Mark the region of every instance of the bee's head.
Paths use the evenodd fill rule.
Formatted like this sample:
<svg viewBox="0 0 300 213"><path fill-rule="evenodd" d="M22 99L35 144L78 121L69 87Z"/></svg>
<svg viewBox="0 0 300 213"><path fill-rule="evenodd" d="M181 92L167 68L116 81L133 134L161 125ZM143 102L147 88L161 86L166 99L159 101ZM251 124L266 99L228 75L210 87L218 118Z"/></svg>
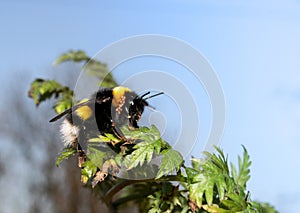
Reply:
<svg viewBox="0 0 300 213"><path fill-rule="evenodd" d="M142 115L145 106L152 107L150 108L154 109L151 105L150 106L146 100L159 95L163 94L163 92L158 93L150 96L148 97L144 97L150 94L150 92L148 92L140 96L136 96L130 103L128 115L129 121L129 127L132 128L138 128L137 122L139 121Z"/></svg>

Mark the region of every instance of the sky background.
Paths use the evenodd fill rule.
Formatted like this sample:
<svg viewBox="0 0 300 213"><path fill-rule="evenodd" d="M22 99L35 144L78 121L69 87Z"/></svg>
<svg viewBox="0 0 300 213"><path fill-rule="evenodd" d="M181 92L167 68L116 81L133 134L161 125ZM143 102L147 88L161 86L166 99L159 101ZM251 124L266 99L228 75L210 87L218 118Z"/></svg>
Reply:
<svg viewBox="0 0 300 213"><path fill-rule="evenodd" d="M48 78L53 60L62 53L72 49L82 49L92 56L111 43L126 37L143 34L160 34L175 37L187 42L202 53L212 65L220 80L224 91L226 102L226 125L221 145L231 161L236 162L237 155L242 153L241 143L247 148L253 163L251 169L251 178L249 184L252 198L272 203L280 212L297 212L300 207L300 174L299 170L300 124L300 2L295 0L237 1L184 1L180 0L152 1L117 1L113 2L95 1L63 1L59 0L45 1L30 0L30 1L13 0L0 2L0 74L3 89L0 93L3 101L9 95L10 87L16 87L14 80L24 74L32 78L39 77Z"/></svg>

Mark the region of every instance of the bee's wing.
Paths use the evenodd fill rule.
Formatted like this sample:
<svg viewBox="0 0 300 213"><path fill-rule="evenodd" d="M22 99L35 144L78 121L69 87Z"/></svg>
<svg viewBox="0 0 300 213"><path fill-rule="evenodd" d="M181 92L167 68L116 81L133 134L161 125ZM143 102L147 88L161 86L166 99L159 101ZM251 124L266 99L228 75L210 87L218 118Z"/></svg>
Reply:
<svg viewBox="0 0 300 213"><path fill-rule="evenodd" d="M48 122L53 122L59 119L65 115L71 113L72 112L72 108L70 108L61 113L57 115Z"/></svg>
<svg viewBox="0 0 300 213"><path fill-rule="evenodd" d="M93 101L95 100L92 99L78 104L77 104L71 108L68 109L57 115L48 122L53 122L59 119L64 116L64 115L69 114L74 111L80 107L88 104L92 102Z"/></svg>

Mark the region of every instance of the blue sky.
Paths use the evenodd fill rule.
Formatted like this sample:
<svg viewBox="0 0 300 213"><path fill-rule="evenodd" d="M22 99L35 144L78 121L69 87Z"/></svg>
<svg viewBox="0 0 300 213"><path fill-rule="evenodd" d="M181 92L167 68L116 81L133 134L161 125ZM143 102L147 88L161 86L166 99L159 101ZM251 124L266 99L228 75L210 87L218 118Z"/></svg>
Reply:
<svg viewBox="0 0 300 213"><path fill-rule="evenodd" d="M61 53L71 49L83 49L90 55L94 55L105 46L125 37L142 34L162 34L182 39L200 51L209 60L219 77L225 94L226 104L226 125L221 146L228 153L231 160L236 162L236 156L242 152L241 143L247 147L253 162L251 169L252 176L249 186L253 198L270 202L282 212L296 212L300 207L300 187L297 183L300 178L299 168L300 106L300 2L295 0L253 1L185 1L177 0L160 2L156 1L146 2L138 1L130 3L123 1L108 2L92 1L22 1L14 0L0 3L0 59L0 79L14 78L19 71L35 77L47 77L47 70L51 70L50 64ZM8 88L10 80L3 84Z"/></svg>

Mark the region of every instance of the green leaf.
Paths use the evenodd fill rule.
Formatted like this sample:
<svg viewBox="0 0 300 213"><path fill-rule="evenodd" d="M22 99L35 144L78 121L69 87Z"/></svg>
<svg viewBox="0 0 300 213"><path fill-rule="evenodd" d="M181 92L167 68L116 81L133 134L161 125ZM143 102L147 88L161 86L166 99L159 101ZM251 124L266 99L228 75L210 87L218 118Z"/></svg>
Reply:
<svg viewBox="0 0 300 213"><path fill-rule="evenodd" d="M233 180L230 178L229 173L227 159L223 153L220 149L216 148L218 154L205 153L207 157L205 160L201 159L193 159L192 163L193 169L186 169L189 180L191 184L189 185L190 199L194 202L200 207L202 206L203 200L205 200L208 206L211 206L213 203L215 188L217 192L219 200L224 200L225 198L226 192L233 191Z"/></svg>
<svg viewBox="0 0 300 213"><path fill-rule="evenodd" d="M216 182L220 182L225 180L221 177L223 176L215 176L215 174L204 173L200 173L194 178L198 181L195 183L191 184L189 189L190 193L190 199L192 200L200 207L202 206L203 196L204 194L205 196L205 198L208 205L212 205L213 197L213 193L214 187Z"/></svg>
<svg viewBox="0 0 300 213"><path fill-rule="evenodd" d="M131 154L126 156L124 161L128 160L128 167L127 169L129 170L138 166L138 165L142 166L145 162L145 160L148 164L152 159L155 150L158 155L160 153L161 145L161 139L152 141L147 138L147 141L145 141L141 142L134 146L134 150L135 149Z"/></svg>
<svg viewBox="0 0 300 213"><path fill-rule="evenodd" d="M221 202L221 206L224 208L229 210L233 212L239 212L247 209L247 204L245 200L244 201L244 197L237 194L231 194L227 197L230 199L226 199Z"/></svg>
<svg viewBox="0 0 300 213"><path fill-rule="evenodd" d="M238 156L239 171L237 173L237 170L233 164L231 164L231 174L236 184L237 184L242 187L243 187L244 191L246 188L246 184L247 182L250 178L250 168L251 164L250 157L247 151L243 145L244 154L243 152L243 158L242 160L240 156Z"/></svg>
<svg viewBox="0 0 300 213"><path fill-rule="evenodd" d="M255 209L262 209L260 210L264 213L277 213L279 212L275 210L275 208L268 203L261 203L253 202L252 204L252 208Z"/></svg>
<svg viewBox="0 0 300 213"><path fill-rule="evenodd" d="M112 75L109 71L107 67L107 65L93 59L90 59L83 67L83 69L87 75L97 77L99 80L99 86L104 87L112 87L117 86L117 84L114 79Z"/></svg>
<svg viewBox="0 0 300 213"><path fill-rule="evenodd" d="M120 139L116 137L112 134L108 134L108 133L104 135L98 135L98 137L96 138L92 138L88 140L89 142L96 143L104 143L102 142L107 143L112 142L117 143L121 141Z"/></svg>
<svg viewBox="0 0 300 213"><path fill-rule="evenodd" d="M171 147L166 142L161 139L160 133L158 129L153 125L149 128L145 127L142 127L136 130L131 131L126 127L121 128L121 130L126 138L130 141L130 140L138 142L133 148L133 151L129 154L125 156L123 163L127 168L129 170L138 166L138 165L142 166L145 162L149 163L152 159L154 155L154 154L159 155L162 150L168 149Z"/></svg>
<svg viewBox="0 0 300 213"><path fill-rule="evenodd" d="M107 67L107 65L88 57L84 51L79 50L77 51L71 50L68 52L63 54L56 59L53 63L53 65L57 65L68 61L72 61L76 63L80 62L84 62L83 69L88 75L98 77L100 81L100 86L105 87L112 87L117 86L117 84L113 78Z"/></svg>
<svg viewBox="0 0 300 213"><path fill-rule="evenodd" d="M219 207L218 205L213 205L211 206L207 205L203 205L202 208L208 212L211 213L232 213L232 212L231 210L227 210ZM235 213L237 213L236 211Z"/></svg>
<svg viewBox="0 0 300 213"><path fill-rule="evenodd" d="M59 56L53 63L53 65L57 65L67 61L72 61L76 62L87 61L91 59L86 55L86 53L85 52L80 50L74 51L75 50L70 50L70 51Z"/></svg>
<svg viewBox="0 0 300 213"><path fill-rule="evenodd" d="M121 140L114 135L114 134L107 133L106 132L105 137L111 141L114 141L112 142L117 143L121 141Z"/></svg>
<svg viewBox="0 0 300 213"><path fill-rule="evenodd" d="M108 149L104 150L101 150L95 147L89 146L88 148L88 152L87 156L90 161L99 168L101 168L104 162L108 157L109 159L110 154L111 154Z"/></svg>
<svg viewBox="0 0 300 213"><path fill-rule="evenodd" d="M245 194L246 182L249 178L249 168L250 164L248 152L244 149L243 161L239 156L239 170L238 172L232 163L231 165L231 174L229 170L227 159L220 148L216 148L217 153L205 153L207 157L206 160L197 159L193 159L193 164L192 162L193 169L186 169L189 180L191 184L189 186L190 198L200 209L201 207L209 212L245 212L249 209L248 194ZM217 203L213 203L217 197ZM218 196L216 197L216 192Z"/></svg>
<svg viewBox="0 0 300 213"><path fill-rule="evenodd" d="M203 167L208 166L217 170L221 173L223 173L227 175L229 175L228 159L225 156L223 152L220 148L216 147L215 148L218 154L205 152L203 153L207 156L206 163L202 164ZM200 163L206 162L205 161L200 161Z"/></svg>
<svg viewBox="0 0 300 213"><path fill-rule="evenodd" d="M64 159L68 159L68 158L76 153L76 150L73 148L64 148L63 150L57 158L56 162L56 166L59 167L59 166Z"/></svg>
<svg viewBox="0 0 300 213"><path fill-rule="evenodd" d="M197 175L199 174L199 170L195 170L197 169L186 167L188 168L185 168L186 173L188 182L188 184L189 184L196 182L194 180L196 176Z"/></svg>
<svg viewBox="0 0 300 213"><path fill-rule="evenodd" d="M59 98L55 104L54 108L57 114L61 113L67 109L71 108L72 106L73 96L73 92L70 90L66 91L64 91L60 94L62 95L60 99Z"/></svg>
<svg viewBox="0 0 300 213"><path fill-rule="evenodd" d="M63 86L56 81L52 80L37 79L31 83L31 86L29 92L29 97L33 98L34 101L37 107L42 102L53 97L58 98L58 100L55 104L54 108L57 113L60 113L67 109L71 107L72 103L73 91L71 90L67 87Z"/></svg>
<svg viewBox="0 0 300 213"><path fill-rule="evenodd" d="M62 87L59 83L53 80L49 80L37 79L36 80L32 82L30 88L29 93L29 97L33 98L34 101L37 106L43 101L52 97L52 95L58 95L61 87Z"/></svg>
<svg viewBox="0 0 300 213"><path fill-rule="evenodd" d="M189 190L190 196L189 194L190 200L191 200L196 203L197 206L200 207L202 206L203 197L205 189L203 187L204 184L203 183L199 181L198 183L194 183L189 185Z"/></svg>
<svg viewBox="0 0 300 213"><path fill-rule="evenodd" d="M176 151L171 149L166 149L168 150L164 150L161 155L162 155L162 162L159 168L159 169L158 173L156 177L157 179L163 176L171 173L175 171L177 172L179 170L183 163L184 162L182 156L179 152Z"/></svg>
<svg viewBox="0 0 300 213"><path fill-rule="evenodd" d="M150 128L146 127L140 127L140 128L135 130L131 130L126 126L122 127L121 130L125 137L125 138L132 139L136 140L137 139L144 141L156 141L161 139L160 133L158 129L153 125Z"/></svg>
<svg viewBox="0 0 300 213"><path fill-rule="evenodd" d="M57 65L66 62L71 61L76 63L83 62L84 62L82 69L88 75L97 77L99 80L99 86L104 87L110 88L111 87L117 86L117 84L112 75L109 71L106 64L102 63L91 58L87 56L87 54L83 51L79 50L75 51L74 50L70 50L70 51L63 54L58 57L53 63L53 65Z"/></svg>
<svg viewBox="0 0 300 213"><path fill-rule="evenodd" d="M92 161L88 160L84 162L83 167L81 170L82 177L82 181L85 185L86 184L88 180L92 178L96 173L98 169L98 168Z"/></svg>

